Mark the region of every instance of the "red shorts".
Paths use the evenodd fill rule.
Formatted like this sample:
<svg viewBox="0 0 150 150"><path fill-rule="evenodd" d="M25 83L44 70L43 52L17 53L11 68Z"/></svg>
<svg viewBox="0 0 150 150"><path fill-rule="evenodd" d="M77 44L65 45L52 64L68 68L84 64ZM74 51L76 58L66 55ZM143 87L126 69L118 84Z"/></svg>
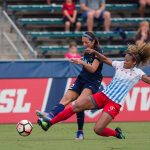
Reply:
<svg viewBox="0 0 150 150"><path fill-rule="evenodd" d="M108 112L106 113L110 114L114 119L115 117L119 112L121 107L122 106L118 104L108 98L104 93L100 92L99 92L95 94L93 94L93 96L94 100L98 108L101 109L103 108L103 111Z"/></svg>

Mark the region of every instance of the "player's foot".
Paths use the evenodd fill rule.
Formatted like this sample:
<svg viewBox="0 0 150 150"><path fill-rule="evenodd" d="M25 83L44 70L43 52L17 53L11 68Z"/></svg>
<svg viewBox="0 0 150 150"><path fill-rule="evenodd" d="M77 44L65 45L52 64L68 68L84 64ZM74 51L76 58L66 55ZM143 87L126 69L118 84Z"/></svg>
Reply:
<svg viewBox="0 0 150 150"><path fill-rule="evenodd" d="M125 139L125 136L122 131L118 126L115 130L117 133L116 137L119 139Z"/></svg>
<svg viewBox="0 0 150 150"><path fill-rule="evenodd" d="M37 121L38 125L42 127L41 128L45 131L47 131L50 127L52 125L49 120L43 119L44 118L39 118Z"/></svg>
<svg viewBox="0 0 150 150"><path fill-rule="evenodd" d="M74 139L79 140L83 140L84 139L84 135L83 131L80 130L76 132L76 138Z"/></svg>
<svg viewBox="0 0 150 150"><path fill-rule="evenodd" d="M51 120L53 118L49 113L38 111L40 110L36 110L36 115L41 118L45 118Z"/></svg>

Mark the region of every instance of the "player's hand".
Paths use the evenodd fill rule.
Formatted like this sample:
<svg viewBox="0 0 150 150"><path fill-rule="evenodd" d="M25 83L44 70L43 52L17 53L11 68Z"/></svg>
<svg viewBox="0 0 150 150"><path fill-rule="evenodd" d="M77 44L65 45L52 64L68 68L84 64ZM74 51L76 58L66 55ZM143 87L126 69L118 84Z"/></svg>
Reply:
<svg viewBox="0 0 150 150"><path fill-rule="evenodd" d="M91 54L95 52L95 50L91 49L89 49L89 48L85 50L85 53L87 53Z"/></svg>
<svg viewBox="0 0 150 150"><path fill-rule="evenodd" d="M72 58L71 57L70 62L72 62L76 64L82 64L82 60L79 58Z"/></svg>

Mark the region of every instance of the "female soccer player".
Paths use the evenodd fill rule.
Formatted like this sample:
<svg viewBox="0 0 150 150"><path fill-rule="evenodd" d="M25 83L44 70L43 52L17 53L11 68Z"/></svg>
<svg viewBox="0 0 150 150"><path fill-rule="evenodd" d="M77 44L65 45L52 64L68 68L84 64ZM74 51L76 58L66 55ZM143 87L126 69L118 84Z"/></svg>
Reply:
<svg viewBox="0 0 150 150"><path fill-rule="evenodd" d="M101 92L88 96L82 98L82 99L74 101L71 106L67 108L56 116L56 117L51 120L50 121L48 117L43 117L43 121L41 123L41 127L48 130L49 127L54 124L70 117L75 113L79 112L83 110L93 109L97 108L102 109L103 107L103 111L101 116L96 123L94 128L94 132L98 135L103 136L112 136L116 137L120 139L124 139L125 137L122 132L120 128L116 128L115 130L112 129L107 127L107 126L115 117L119 112L121 107L121 105L125 97L130 90L140 79L145 82L149 84L150 84L150 77L145 74L141 69L137 68L137 66L141 65L145 66L144 65L150 61L150 43L146 44L136 45L130 45L128 46L128 50L125 56L125 60L123 61L113 61L105 56L99 53L92 49L87 49L86 52L90 54L93 53L102 61L109 65L114 67L116 71L114 76L112 80L108 86Z"/></svg>
<svg viewBox="0 0 150 150"><path fill-rule="evenodd" d="M101 74L103 63L94 55L96 54L91 54L85 53L83 57L83 59L80 59L72 58L71 61L77 64L79 64L83 66L83 68L79 75L74 83L66 93L62 99L61 99L59 104L55 106L53 110L47 114L37 111L37 115L40 117L45 116L45 115L52 119L54 117L59 113L64 110L65 106L76 99L80 101L84 97L85 97L94 93L98 92L99 88L101 84L102 78L102 74ZM95 35L91 32L85 32L82 37L83 46L87 49L87 48L91 48L100 53L102 52L99 46L99 44L98 40ZM84 137L83 131L84 119L84 113L83 111L77 114L78 131L77 132L76 139L82 140ZM41 123L40 118L38 121L39 125Z"/></svg>

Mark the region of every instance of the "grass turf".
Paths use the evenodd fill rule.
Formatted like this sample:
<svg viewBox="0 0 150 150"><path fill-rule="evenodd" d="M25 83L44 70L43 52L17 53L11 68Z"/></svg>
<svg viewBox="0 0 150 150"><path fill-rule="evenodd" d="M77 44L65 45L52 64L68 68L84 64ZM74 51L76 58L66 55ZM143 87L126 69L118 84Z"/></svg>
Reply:
<svg viewBox="0 0 150 150"><path fill-rule="evenodd" d="M1 124L0 127L0 150L149 150L150 148L150 122L140 123L141 122L127 123L122 123L116 122L118 123L111 123L109 127L110 127L114 128L118 126L121 127L124 132L126 136L126 140L120 140L113 137L100 137L95 134L94 135L93 128L94 124L92 123L86 123L84 128L85 132L85 140L81 141L78 141L74 140L75 136L76 126L77 125L72 123L68 124L58 124L54 126L49 130L45 132L38 127L40 126L34 125L33 131L31 135L27 137L21 137L17 132L15 128L16 125L6 125Z"/></svg>

